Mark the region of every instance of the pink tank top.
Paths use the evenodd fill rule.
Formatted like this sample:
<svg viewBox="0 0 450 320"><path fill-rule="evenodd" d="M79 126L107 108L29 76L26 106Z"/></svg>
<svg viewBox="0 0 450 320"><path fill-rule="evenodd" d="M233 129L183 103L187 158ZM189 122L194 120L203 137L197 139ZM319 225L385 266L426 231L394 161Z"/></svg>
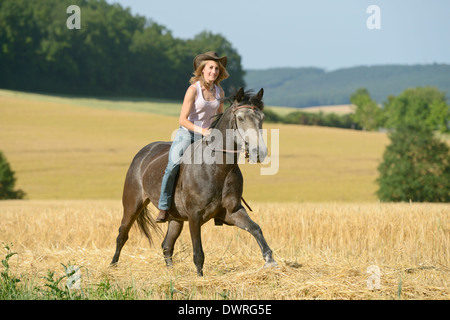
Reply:
<svg viewBox="0 0 450 320"><path fill-rule="evenodd" d="M220 105L220 88L215 84L216 99L212 101L206 101L203 96L201 85L198 80L195 84L197 91L197 96L195 100L194 105L191 110L188 116L188 120L203 128L210 128L212 121L211 116L215 115Z"/></svg>

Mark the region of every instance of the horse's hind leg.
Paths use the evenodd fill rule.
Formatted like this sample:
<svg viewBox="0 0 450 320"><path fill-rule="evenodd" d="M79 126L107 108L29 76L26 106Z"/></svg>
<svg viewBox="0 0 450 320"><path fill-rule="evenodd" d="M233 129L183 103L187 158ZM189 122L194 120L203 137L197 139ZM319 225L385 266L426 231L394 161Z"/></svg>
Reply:
<svg viewBox="0 0 450 320"><path fill-rule="evenodd" d="M129 230L130 230L133 224L144 209L148 204L150 200L148 200L143 203L140 201L132 202L128 201L124 201L124 212L120 227L119 228L119 234L116 240L116 250L113 258L110 265L114 265L118 262L121 250L128 239Z"/></svg>
<svg viewBox="0 0 450 320"><path fill-rule="evenodd" d="M175 220L170 220L168 226L167 232L164 240L162 243L162 247L165 260L167 268L168 267L172 267L173 263L172 258L174 249L174 245L180 234L183 228L184 222Z"/></svg>
<svg viewBox="0 0 450 320"><path fill-rule="evenodd" d="M278 265L272 256L272 251L268 245L264 237L261 229L248 215L246 211L242 206L239 210L231 214L226 214L224 221L225 223L236 226L247 231L252 234L255 238L262 252L263 257L266 262L264 267L273 267Z"/></svg>

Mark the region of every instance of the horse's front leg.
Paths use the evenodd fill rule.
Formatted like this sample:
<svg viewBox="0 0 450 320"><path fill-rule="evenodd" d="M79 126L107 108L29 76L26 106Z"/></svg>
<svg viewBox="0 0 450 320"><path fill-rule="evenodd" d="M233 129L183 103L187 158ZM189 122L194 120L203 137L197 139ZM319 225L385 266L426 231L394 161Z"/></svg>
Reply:
<svg viewBox="0 0 450 320"><path fill-rule="evenodd" d="M247 231L254 236L262 252L263 257L265 261L265 267L273 267L278 266L272 255L272 251L268 245L264 237L261 229L248 215L245 209L241 206L236 212L227 212L225 217L224 222L231 225L234 225L242 229Z"/></svg>
<svg viewBox="0 0 450 320"><path fill-rule="evenodd" d="M198 276L203 276L204 253L202 248L201 235L201 226L200 219L196 217L192 218L192 220L190 216L189 221L189 225L190 231L193 247L193 260L196 267Z"/></svg>
<svg viewBox="0 0 450 320"><path fill-rule="evenodd" d="M168 267L172 267L173 264L172 259L174 249L174 245L180 234L183 228L184 221L170 220L168 224L168 226L167 233L163 242L162 245L163 252L167 268Z"/></svg>

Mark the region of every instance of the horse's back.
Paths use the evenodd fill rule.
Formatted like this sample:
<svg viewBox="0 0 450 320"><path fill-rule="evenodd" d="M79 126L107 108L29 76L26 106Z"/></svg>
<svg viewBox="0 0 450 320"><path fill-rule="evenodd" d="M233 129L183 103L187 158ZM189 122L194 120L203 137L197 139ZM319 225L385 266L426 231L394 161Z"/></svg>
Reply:
<svg viewBox="0 0 450 320"><path fill-rule="evenodd" d="M168 152L172 143L173 142L157 141L149 144L143 147L135 156L132 163L136 161L140 161L145 158L149 159L150 160L155 156L159 155L161 153Z"/></svg>
<svg viewBox="0 0 450 320"><path fill-rule="evenodd" d="M131 193L140 194L143 198L147 197L148 190L143 190L149 185L154 188L157 184L160 186L165 167L168 161L168 153L171 146L171 142L158 141L149 144L144 147L136 154L131 163L126 176L123 197ZM144 180L150 180L150 183L149 183ZM155 199L149 197L151 201Z"/></svg>

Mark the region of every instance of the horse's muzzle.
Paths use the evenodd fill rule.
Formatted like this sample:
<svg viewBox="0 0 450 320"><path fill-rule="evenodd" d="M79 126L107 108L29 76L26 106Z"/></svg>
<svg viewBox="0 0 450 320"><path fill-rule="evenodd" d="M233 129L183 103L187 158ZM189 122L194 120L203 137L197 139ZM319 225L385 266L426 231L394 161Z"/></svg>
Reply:
<svg viewBox="0 0 450 320"><path fill-rule="evenodd" d="M254 148L248 151L249 161L252 163L262 163L265 159L267 156L267 148L265 145L261 145L257 148Z"/></svg>

